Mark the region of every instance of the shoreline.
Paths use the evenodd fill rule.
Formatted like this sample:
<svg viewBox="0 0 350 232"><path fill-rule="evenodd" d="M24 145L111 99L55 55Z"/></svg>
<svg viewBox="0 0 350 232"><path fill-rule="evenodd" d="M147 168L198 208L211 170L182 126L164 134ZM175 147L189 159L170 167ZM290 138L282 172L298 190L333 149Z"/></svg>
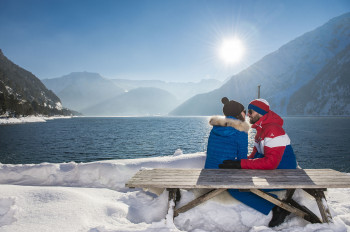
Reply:
<svg viewBox="0 0 350 232"><path fill-rule="evenodd" d="M61 119L69 119L75 116L26 116L24 117L15 118L11 117L5 118L0 118L0 125L8 125L21 124L28 123L43 122L47 122L48 120Z"/></svg>
<svg viewBox="0 0 350 232"><path fill-rule="evenodd" d="M209 116L59 116L61 115L53 116L38 116L30 115L32 116L18 117L20 118L10 117L0 117L0 126L3 125L10 125L21 124L30 123L43 122L47 122L48 120L61 119L69 119L75 117L97 118L124 118L128 117L132 118L137 117L135 118L144 117L153 117L157 118L162 117L166 117L170 118L177 117L211 117ZM350 116L350 115L317 115L319 116L311 115L306 116L300 115L297 116L295 115L291 116L283 116L286 118L310 118L314 117L321 118L325 118L329 117L334 118L349 118Z"/></svg>

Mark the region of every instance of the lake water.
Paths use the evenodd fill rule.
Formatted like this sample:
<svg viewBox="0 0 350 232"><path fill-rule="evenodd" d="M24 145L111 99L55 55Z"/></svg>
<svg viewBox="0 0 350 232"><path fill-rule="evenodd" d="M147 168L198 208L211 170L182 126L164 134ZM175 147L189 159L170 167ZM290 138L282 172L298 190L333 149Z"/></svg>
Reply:
<svg viewBox="0 0 350 232"><path fill-rule="evenodd" d="M111 159L128 159L172 155L177 149L181 149L184 154L200 152L205 152L208 138L211 127L208 123L209 117L122 117L100 118L78 117L80 118L50 120L45 123L34 123L0 126L0 162L14 164L42 163L43 162L60 163L73 161L78 162L87 162ZM285 123L284 127L290 138L299 164L303 168L330 168L350 173L350 117L284 117ZM249 135L250 152L254 142L255 130L250 130Z"/></svg>

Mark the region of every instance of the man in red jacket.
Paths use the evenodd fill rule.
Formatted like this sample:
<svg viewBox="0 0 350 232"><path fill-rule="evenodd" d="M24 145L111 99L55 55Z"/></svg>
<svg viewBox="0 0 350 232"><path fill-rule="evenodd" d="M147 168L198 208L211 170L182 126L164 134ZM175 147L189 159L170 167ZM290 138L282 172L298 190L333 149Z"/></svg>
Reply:
<svg viewBox="0 0 350 232"><path fill-rule="evenodd" d="M296 158L294 153L288 136L282 127L283 125L283 119L269 108L269 103L263 99L257 99L250 102L248 109L248 115L253 128L257 131L255 138L255 145L252 152L246 160L242 160L241 164L241 168L246 169L295 169L297 166Z"/></svg>
<svg viewBox="0 0 350 232"><path fill-rule="evenodd" d="M296 158L290 143L290 139L282 127L283 125L283 119L270 109L269 103L263 99L256 99L251 101L248 107L248 116L252 125L252 128L256 129L255 144L252 152L248 157L248 159L238 161L226 160L218 166L221 168L246 169L263 169L267 170L278 169L295 169L297 166ZM273 209L273 218L269 224L270 228L281 224L289 213L279 207L275 206Z"/></svg>

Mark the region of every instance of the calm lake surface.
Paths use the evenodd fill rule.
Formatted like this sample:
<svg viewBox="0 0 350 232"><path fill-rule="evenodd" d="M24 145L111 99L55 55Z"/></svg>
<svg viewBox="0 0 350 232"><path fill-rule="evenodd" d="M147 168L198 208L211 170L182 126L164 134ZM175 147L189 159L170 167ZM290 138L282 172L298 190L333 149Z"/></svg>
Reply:
<svg viewBox="0 0 350 232"><path fill-rule="evenodd" d="M73 161L78 162L87 162L111 159L128 159L172 155L177 149L181 149L184 154L200 152L205 152L208 138L211 127L208 123L210 117L120 117L100 118L78 117L80 118L50 120L45 123L32 123L0 126L0 162L8 164L23 164L49 162L54 163L60 163ZM345 172L350 172L350 117L284 117L284 127L291 140L299 165L303 168L330 168ZM249 135L250 152L254 142L255 130L250 130Z"/></svg>

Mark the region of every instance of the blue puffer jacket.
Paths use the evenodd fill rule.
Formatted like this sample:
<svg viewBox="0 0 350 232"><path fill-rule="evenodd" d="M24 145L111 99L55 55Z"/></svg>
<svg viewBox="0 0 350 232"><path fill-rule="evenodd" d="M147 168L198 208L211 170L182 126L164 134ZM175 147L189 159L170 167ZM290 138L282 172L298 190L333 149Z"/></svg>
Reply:
<svg viewBox="0 0 350 232"><path fill-rule="evenodd" d="M247 158L248 148L248 135L247 133L250 127L248 124L232 117L228 117L224 118L222 117L216 116L211 118L209 122L213 127L210 133L209 140L208 138L207 155L205 165L205 169L217 169L219 164L223 163L224 160L239 160Z"/></svg>
<svg viewBox="0 0 350 232"><path fill-rule="evenodd" d="M218 169L218 165L223 163L224 160L234 160L247 159L248 145L248 135L247 133L250 127L248 124L232 117L227 117L225 118L216 116L211 118L209 123L213 126L208 141L206 162L205 163L205 169ZM235 189L229 189L228 192L236 199L262 213L267 215L275 205L266 200L250 192L240 192Z"/></svg>

